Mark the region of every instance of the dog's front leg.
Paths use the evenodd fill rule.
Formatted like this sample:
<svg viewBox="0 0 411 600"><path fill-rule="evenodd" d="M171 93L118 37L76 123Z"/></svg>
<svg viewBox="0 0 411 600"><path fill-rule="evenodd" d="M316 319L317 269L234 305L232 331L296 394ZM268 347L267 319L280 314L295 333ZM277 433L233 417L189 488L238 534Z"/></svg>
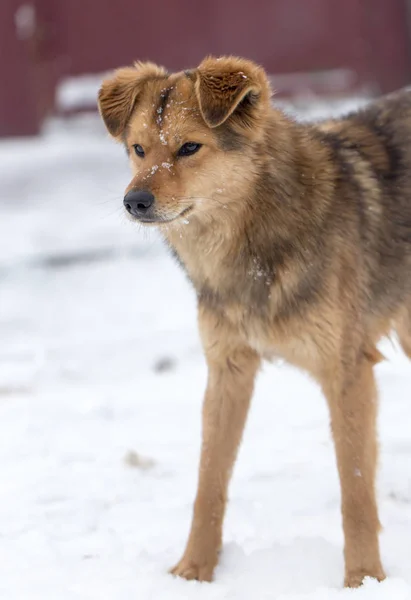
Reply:
<svg viewBox="0 0 411 600"><path fill-rule="evenodd" d="M252 394L255 376L261 359L250 348L235 344L227 336L227 330L221 332L216 339L214 335L219 329L214 330L211 339L203 324L202 331L209 372L203 408L203 424L202 445L198 486L191 529L185 552L181 560L171 571L174 575L201 581L211 581L222 542L222 530L229 482L244 428Z"/></svg>
<svg viewBox="0 0 411 600"><path fill-rule="evenodd" d="M345 585L349 587L358 587L367 576L382 580L385 576L380 559L378 536L380 527L375 494L375 478L377 455L376 420L377 406L377 396L373 373L372 362L365 356L359 359L358 363L350 368L346 365L334 368L323 381L323 387L329 402L332 430L335 444L341 487L342 513L345 542L344 554L345 558Z"/></svg>

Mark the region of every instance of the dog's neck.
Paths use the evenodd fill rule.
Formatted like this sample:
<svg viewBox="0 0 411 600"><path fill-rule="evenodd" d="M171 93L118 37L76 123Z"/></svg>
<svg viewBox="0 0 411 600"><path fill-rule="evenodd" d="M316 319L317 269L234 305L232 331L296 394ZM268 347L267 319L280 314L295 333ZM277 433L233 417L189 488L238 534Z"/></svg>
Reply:
<svg viewBox="0 0 411 600"><path fill-rule="evenodd" d="M269 300L273 286L280 285L287 272L289 262L299 256L299 264L308 271L317 245L313 245L313 224L323 222L324 206L313 203L321 188L333 185L333 179L329 170L328 151L318 139L318 153L313 155L312 147L315 130L307 126L287 123L287 127L281 128L276 110L268 127L264 144L258 148L259 169L252 183L252 191L246 192L205 219L195 215L187 218L184 222L163 231L166 241L192 282L201 301L211 304L215 308L227 302L246 303L250 306L260 307ZM329 197L328 190L324 189L324 198Z"/></svg>

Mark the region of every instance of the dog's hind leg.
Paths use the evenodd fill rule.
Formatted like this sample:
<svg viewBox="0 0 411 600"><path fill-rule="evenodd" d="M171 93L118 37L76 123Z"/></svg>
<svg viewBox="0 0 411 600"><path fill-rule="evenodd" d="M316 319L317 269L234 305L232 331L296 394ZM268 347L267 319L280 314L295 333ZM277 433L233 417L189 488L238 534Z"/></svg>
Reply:
<svg viewBox="0 0 411 600"><path fill-rule="evenodd" d="M246 420L253 389L255 376L261 360L253 350L230 339L230 331L217 319L207 325L212 319L203 317L199 322L209 371L203 409L203 436L197 496L195 502L191 530L183 557L177 565L171 570L172 574L188 579L196 579L200 581L211 581L222 542L222 532L228 486Z"/></svg>
<svg viewBox="0 0 411 600"><path fill-rule="evenodd" d="M323 376L322 385L330 407L332 431L335 445L340 479L343 522L345 542L344 554L345 558L345 585L349 587L358 587L367 576L381 580L386 578L380 560L378 536L380 528L375 492L375 479L377 455L376 421L377 405L377 396L373 370L373 361L362 352L357 361L338 360L332 367L328 366L327 376Z"/></svg>

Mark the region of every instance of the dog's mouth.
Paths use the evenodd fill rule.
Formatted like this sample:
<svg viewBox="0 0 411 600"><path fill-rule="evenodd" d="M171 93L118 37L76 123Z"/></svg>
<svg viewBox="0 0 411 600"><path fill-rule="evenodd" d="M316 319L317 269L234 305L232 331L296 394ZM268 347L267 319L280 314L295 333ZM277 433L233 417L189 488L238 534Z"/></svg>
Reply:
<svg viewBox="0 0 411 600"><path fill-rule="evenodd" d="M168 224L187 216L193 208L193 204L184 209L177 215L171 218L165 218L154 215L150 216L136 218L136 220L142 223L147 224L159 225Z"/></svg>

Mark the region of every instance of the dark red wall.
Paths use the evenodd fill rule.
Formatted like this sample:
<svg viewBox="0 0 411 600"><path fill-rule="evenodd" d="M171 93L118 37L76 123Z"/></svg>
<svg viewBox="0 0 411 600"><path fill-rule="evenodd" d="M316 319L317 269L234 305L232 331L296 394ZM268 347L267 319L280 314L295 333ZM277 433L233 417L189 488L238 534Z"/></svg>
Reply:
<svg viewBox="0 0 411 600"><path fill-rule="evenodd" d="M150 59L173 69L195 66L206 54L240 54L259 61L271 74L307 72L344 68L353 71L353 87L369 84L384 92L400 87L409 82L411 73L407 11L407 0L203 0L198 2L187 0L35 0L38 19L35 35L29 43L16 40L13 27L13 12L20 3L16 0L0 0L0 74L10 82L10 86L0 92L0 134L24 131L29 133L37 128L32 126L53 106L54 87L58 79L67 75L101 72L140 59ZM21 97L21 104L17 107L14 98Z"/></svg>
<svg viewBox="0 0 411 600"><path fill-rule="evenodd" d="M20 3L13 0L8 0L0 3L0 80L1 84L0 91L0 136L35 134L39 127L39 117L35 97L35 83L32 76L31 61L31 50L29 41L19 39L16 34L15 19L15 13Z"/></svg>
<svg viewBox="0 0 411 600"><path fill-rule="evenodd" d="M402 85L408 81L409 62L406 0L209 0L198 2L191 0L153 0L142 2L119 0L104 2L97 0L48 0L60 32L56 50L62 53L66 70L72 74L99 71L138 59L150 59L176 69L195 65L207 54L240 54L259 61L272 73L284 73L347 67L356 71L360 80L381 81L384 90ZM93 4L95 11L89 9Z"/></svg>

